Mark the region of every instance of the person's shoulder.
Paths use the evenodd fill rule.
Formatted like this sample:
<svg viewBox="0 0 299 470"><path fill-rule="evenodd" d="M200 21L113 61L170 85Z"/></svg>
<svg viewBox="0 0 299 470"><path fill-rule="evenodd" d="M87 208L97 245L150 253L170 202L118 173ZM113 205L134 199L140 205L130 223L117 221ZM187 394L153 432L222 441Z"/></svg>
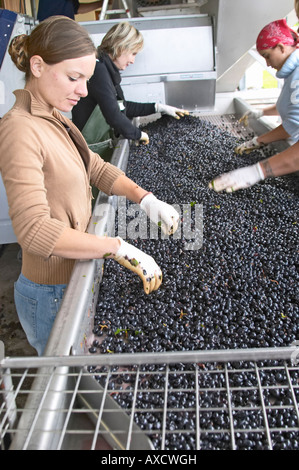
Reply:
<svg viewBox="0 0 299 470"><path fill-rule="evenodd" d="M294 66L294 68L298 74L299 66L299 49L295 49L297 50L292 54L292 58L293 60L292 59Z"/></svg>
<svg viewBox="0 0 299 470"><path fill-rule="evenodd" d="M1 139L9 137L13 140L17 138L18 140L20 135L26 136L27 139L29 135L37 134L37 124L30 114L26 112L22 109L14 107L4 115L0 120L0 129Z"/></svg>
<svg viewBox="0 0 299 470"><path fill-rule="evenodd" d="M94 73L90 79L89 82L90 85L94 85L98 83L100 79L102 83L102 86L105 82L109 81L110 76L109 72L105 63L100 61L97 59L95 68Z"/></svg>
<svg viewBox="0 0 299 470"><path fill-rule="evenodd" d="M94 73L102 73L103 71L107 71L107 64L105 60L101 59L97 59Z"/></svg>
<svg viewBox="0 0 299 470"><path fill-rule="evenodd" d="M9 110L2 118L0 121L0 126L7 125L13 125L22 124L27 125L31 122L33 121L32 116L31 114L27 112L23 109L16 106L15 106Z"/></svg>
<svg viewBox="0 0 299 470"><path fill-rule="evenodd" d="M5 125L10 125L14 123L14 122L18 123L19 122L21 123L22 120L27 118L26 117L27 113L26 113L18 108L13 107L13 108L8 111L1 119L0 122L0 126L2 127Z"/></svg>

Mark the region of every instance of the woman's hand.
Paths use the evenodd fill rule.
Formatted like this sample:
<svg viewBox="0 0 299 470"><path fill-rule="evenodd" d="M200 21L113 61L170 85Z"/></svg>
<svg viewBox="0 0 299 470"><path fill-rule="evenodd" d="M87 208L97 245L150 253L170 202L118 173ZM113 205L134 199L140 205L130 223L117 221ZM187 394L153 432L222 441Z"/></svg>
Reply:
<svg viewBox="0 0 299 470"><path fill-rule="evenodd" d="M142 131L141 136L138 142L139 143L146 145L149 144L149 137L147 133Z"/></svg>
<svg viewBox="0 0 299 470"><path fill-rule="evenodd" d="M155 107L157 113L166 114L171 116L175 118L176 119L180 119L180 117L182 117L186 115L189 115L189 111L182 109L159 103L156 103Z"/></svg>
<svg viewBox="0 0 299 470"><path fill-rule="evenodd" d="M265 178L264 174L261 167L259 163L257 164L239 169L226 173L218 177L212 181L208 186L218 192L225 190L227 192L232 192L241 189L247 188L257 183Z"/></svg>
<svg viewBox="0 0 299 470"><path fill-rule="evenodd" d="M162 282L162 274L161 270L153 258L132 245L126 242L121 237L116 237L120 242L120 246L116 254L112 256L117 262L126 268L136 273L142 280L145 293L148 294L158 289Z"/></svg>
<svg viewBox="0 0 299 470"><path fill-rule="evenodd" d="M234 149L235 153L241 155L244 153L248 154L257 149L263 146L264 144L257 141L258 137L255 137L249 141L247 141L238 146Z"/></svg>
<svg viewBox="0 0 299 470"><path fill-rule="evenodd" d="M264 111L262 110L247 110L239 120L239 122L245 124L243 125L248 126L249 120L254 119L258 119L264 115Z"/></svg>
<svg viewBox="0 0 299 470"><path fill-rule="evenodd" d="M153 222L157 224L161 223L161 228L164 234L170 235L174 233L178 228L179 216L178 212L170 205L164 202L159 200L151 193L150 193L144 197L140 203L140 207L145 211L147 215Z"/></svg>

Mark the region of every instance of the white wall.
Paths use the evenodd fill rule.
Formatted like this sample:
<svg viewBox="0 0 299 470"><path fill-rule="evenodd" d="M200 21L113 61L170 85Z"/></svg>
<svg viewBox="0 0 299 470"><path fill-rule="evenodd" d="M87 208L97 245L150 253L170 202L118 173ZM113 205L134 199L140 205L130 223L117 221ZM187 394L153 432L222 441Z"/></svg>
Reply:
<svg viewBox="0 0 299 470"><path fill-rule="evenodd" d="M235 90L248 65L252 63L251 59L245 60L245 55L254 45L258 34L263 27L270 22L287 16L294 8L294 0L210 0L200 8L201 12L215 15L216 23L217 67L217 91L222 92Z"/></svg>

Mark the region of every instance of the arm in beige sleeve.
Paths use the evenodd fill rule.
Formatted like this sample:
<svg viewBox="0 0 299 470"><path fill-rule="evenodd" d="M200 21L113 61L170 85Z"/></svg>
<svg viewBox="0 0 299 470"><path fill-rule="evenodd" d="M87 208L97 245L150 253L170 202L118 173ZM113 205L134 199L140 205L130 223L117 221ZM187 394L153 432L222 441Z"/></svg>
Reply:
<svg viewBox="0 0 299 470"><path fill-rule="evenodd" d="M78 231L74 229L66 227L57 241L52 254L61 257L71 259L80 259L84 260L91 259L100 259L108 257L111 255L116 254L120 245L118 238L108 237L99 237L96 235Z"/></svg>
<svg viewBox="0 0 299 470"><path fill-rule="evenodd" d="M99 259L116 253L120 245L120 243L118 239L111 237L99 237L95 235L82 232L69 228L65 228L58 240L53 251L53 255L59 256L72 259ZM139 203L142 197L147 194L147 191L139 186L125 175L120 175L115 181L112 188L112 194L120 196L124 196L132 202Z"/></svg>
<svg viewBox="0 0 299 470"><path fill-rule="evenodd" d="M112 188L112 194L119 196L124 196L131 201L136 203L140 203L141 199L149 192L141 187L125 175L120 175L115 181Z"/></svg>

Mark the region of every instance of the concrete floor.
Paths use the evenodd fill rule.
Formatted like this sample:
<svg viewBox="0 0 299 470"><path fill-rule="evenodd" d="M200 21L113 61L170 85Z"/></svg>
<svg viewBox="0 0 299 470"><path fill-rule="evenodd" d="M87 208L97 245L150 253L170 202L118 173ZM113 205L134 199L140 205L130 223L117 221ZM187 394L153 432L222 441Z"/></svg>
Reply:
<svg viewBox="0 0 299 470"><path fill-rule="evenodd" d="M17 280L21 270L20 249L19 245L17 243L13 244L0 245L0 339L4 344L4 355L12 357L37 356L35 349L31 347L26 338L26 336L18 319L14 303L14 282Z"/></svg>

